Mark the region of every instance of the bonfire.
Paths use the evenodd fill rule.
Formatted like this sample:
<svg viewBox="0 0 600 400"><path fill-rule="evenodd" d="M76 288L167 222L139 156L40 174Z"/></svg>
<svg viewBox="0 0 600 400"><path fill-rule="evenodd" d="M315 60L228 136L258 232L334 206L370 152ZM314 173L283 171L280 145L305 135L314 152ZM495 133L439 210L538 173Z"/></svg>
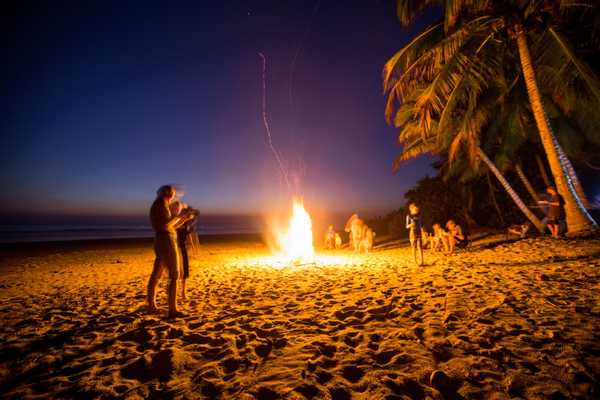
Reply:
<svg viewBox="0 0 600 400"><path fill-rule="evenodd" d="M276 234L276 241L277 239L281 259L296 265L314 262L314 257L315 253L313 243L312 223L310 215L304 207L302 198L293 198L293 204L292 213L287 230Z"/></svg>

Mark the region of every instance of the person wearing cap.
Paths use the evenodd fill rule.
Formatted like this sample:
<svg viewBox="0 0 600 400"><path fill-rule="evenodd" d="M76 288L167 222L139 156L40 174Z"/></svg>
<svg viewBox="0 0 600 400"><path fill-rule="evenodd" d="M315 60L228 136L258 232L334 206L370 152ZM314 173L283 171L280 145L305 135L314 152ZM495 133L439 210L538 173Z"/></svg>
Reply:
<svg viewBox="0 0 600 400"><path fill-rule="evenodd" d="M174 186L170 185L164 185L159 188L157 192L157 196L150 209L150 218L153 230L155 231L155 239L154 243L155 259L152 273L148 282L147 295L148 307L150 312L156 312L156 288L165 268L169 274L168 296L169 316L171 318L184 316L177 309L176 297L177 295L177 284L179 276L180 256L177 245L176 229L190 219L190 215L186 213L182 213L174 216L171 214L169 206L177 194Z"/></svg>

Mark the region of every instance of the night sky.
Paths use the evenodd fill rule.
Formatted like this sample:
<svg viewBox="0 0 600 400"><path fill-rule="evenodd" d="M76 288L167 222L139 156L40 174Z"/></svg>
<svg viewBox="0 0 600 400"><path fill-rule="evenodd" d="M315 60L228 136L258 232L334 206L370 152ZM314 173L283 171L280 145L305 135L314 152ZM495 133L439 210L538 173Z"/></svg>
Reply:
<svg viewBox="0 0 600 400"><path fill-rule="evenodd" d="M185 187L185 200L205 213L260 213L288 203L287 191L266 143L261 113L261 63L258 51L267 56L267 105L274 141L294 174L302 176L302 190L307 206L332 211L386 212L403 204L403 194L424 174L433 174L427 158L410 162L395 176L390 166L399 149L395 144L395 129L385 124L381 74L382 66L430 17L408 30L401 28L395 16L394 1L280 1L198 2L192 7L168 8L124 6L120 3L77 9L58 8L21 11L19 17L4 17L3 64L1 159L0 181L3 188L2 214L145 215L159 185L174 182ZM42 17L21 16L33 11Z"/></svg>

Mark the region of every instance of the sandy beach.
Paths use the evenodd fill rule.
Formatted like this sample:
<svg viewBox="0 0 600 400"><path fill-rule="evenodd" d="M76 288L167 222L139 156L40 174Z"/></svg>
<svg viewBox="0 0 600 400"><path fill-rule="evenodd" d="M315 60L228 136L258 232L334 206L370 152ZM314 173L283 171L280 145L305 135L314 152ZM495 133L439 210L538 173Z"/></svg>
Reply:
<svg viewBox="0 0 600 400"><path fill-rule="evenodd" d="M24 245L0 250L0 397L11 399L32 398L90 398L329 399L523 399L600 398L600 239L585 240L538 238L507 242L499 235L450 257L425 251L426 266L416 267L405 244L380 244L370 255L356 255L346 250L324 252L316 264L294 266L270 265L270 251L259 241L248 236L203 242L202 255L193 261L187 301L180 304L187 316L173 321L166 318L166 278L161 283L158 302L162 314L146 314L145 290L154 257L150 240L70 244Z"/></svg>

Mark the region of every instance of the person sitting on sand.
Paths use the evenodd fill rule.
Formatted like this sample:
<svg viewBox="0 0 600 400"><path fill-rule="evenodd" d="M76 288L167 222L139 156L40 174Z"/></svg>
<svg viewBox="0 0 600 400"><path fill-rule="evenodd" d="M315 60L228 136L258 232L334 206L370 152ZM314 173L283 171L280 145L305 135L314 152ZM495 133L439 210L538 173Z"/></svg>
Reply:
<svg viewBox="0 0 600 400"><path fill-rule="evenodd" d="M465 236L463 233L462 228L458 225L453 220L449 220L446 225L448 232L448 237L449 253L452 254L455 247L466 244Z"/></svg>
<svg viewBox="0 0 600 400"><path fill-rule="evenodd" d="M170 204L176 195L176 190L174 186L170 185L164 185L159 188L157 192L157 197L153 203L150 210L150 218L152 227L155 232L155 239L154 243L155 259L153 269L148 283L147 294L148 307L150 312L156 312L156 288L164 270L167 269L169 276L168 294L169 316L171 318L183 316L177 309L176 297L177 295L177 282L179 277L180 255L177 245L176 229L190 218L190 214L182 213L177 216L172 216L169 207Z"/></svg>
<svg viewBox="0 0 600 400"><path fill-rule="evenodd" d="M422 231L423 226L422 223L422 219L419 207L414 203L409 203L409 213L406 217L406 228L409 229L409 237L412 250L413 257L415 261L418 265L423 265L423 254ZM418 253L420 257L417 261L417 253Z"/></svg>
<svg viewBox="0 0 600 400"><path fill-rule="evenodd" d="M529 223L524 223L522 224L512 225L507 229L508 233L516 235L520 237L521 238L525 238L532 225Z"/></svg>
<svg viewBox="0 0 600 400"><path fill-rule="evenodd" d="M547 187L547 196L545 200L543 200L537 202L543 206L547 206L547 210L546 221L547 226L550 231L553 238L557 238L559 235L559 220L562 216L564 201L562 197L557 192L556 188L552 187Z"/></svg>
<svg viewBox="0 0 600 400"><path fill-rule="evenodd" d="M421 231L422 240L423 244L423 248L426 248L431 245L431 241L432 237L426 229L424 226Z"/></svg>
<svg viewBox="0 0 600 400"><path fill-rule="evenodd" d="M181 291L182 299L186 301L186 280L190 277L189 258L187 243L190 235L194 233L194 224L198 215L198 212L185 204L181 202L176 201L171 203L170 210L173 216L178 216L184 212L190 215L191 218L189 219L176 229L178 250L180 251L183 270L183 276L181 282Z"/></svg>
<svg viewBox="0 0 600 400"><path fill-rule="evenodd" d="M437 223L433 225L433 233L431 239L430 238L431 243L430 248L434 251L439 251L444 250L444 252L448 252L448 233Z"/></svg>
<svg viewBox="0 0 600 400"><path fill-rule="evenodd" d="M326 249L330 250L334 248L335 242L335 237L336 233L334 229L333 225L329 225L328 229L325 235L325 245Z"/></svg>

